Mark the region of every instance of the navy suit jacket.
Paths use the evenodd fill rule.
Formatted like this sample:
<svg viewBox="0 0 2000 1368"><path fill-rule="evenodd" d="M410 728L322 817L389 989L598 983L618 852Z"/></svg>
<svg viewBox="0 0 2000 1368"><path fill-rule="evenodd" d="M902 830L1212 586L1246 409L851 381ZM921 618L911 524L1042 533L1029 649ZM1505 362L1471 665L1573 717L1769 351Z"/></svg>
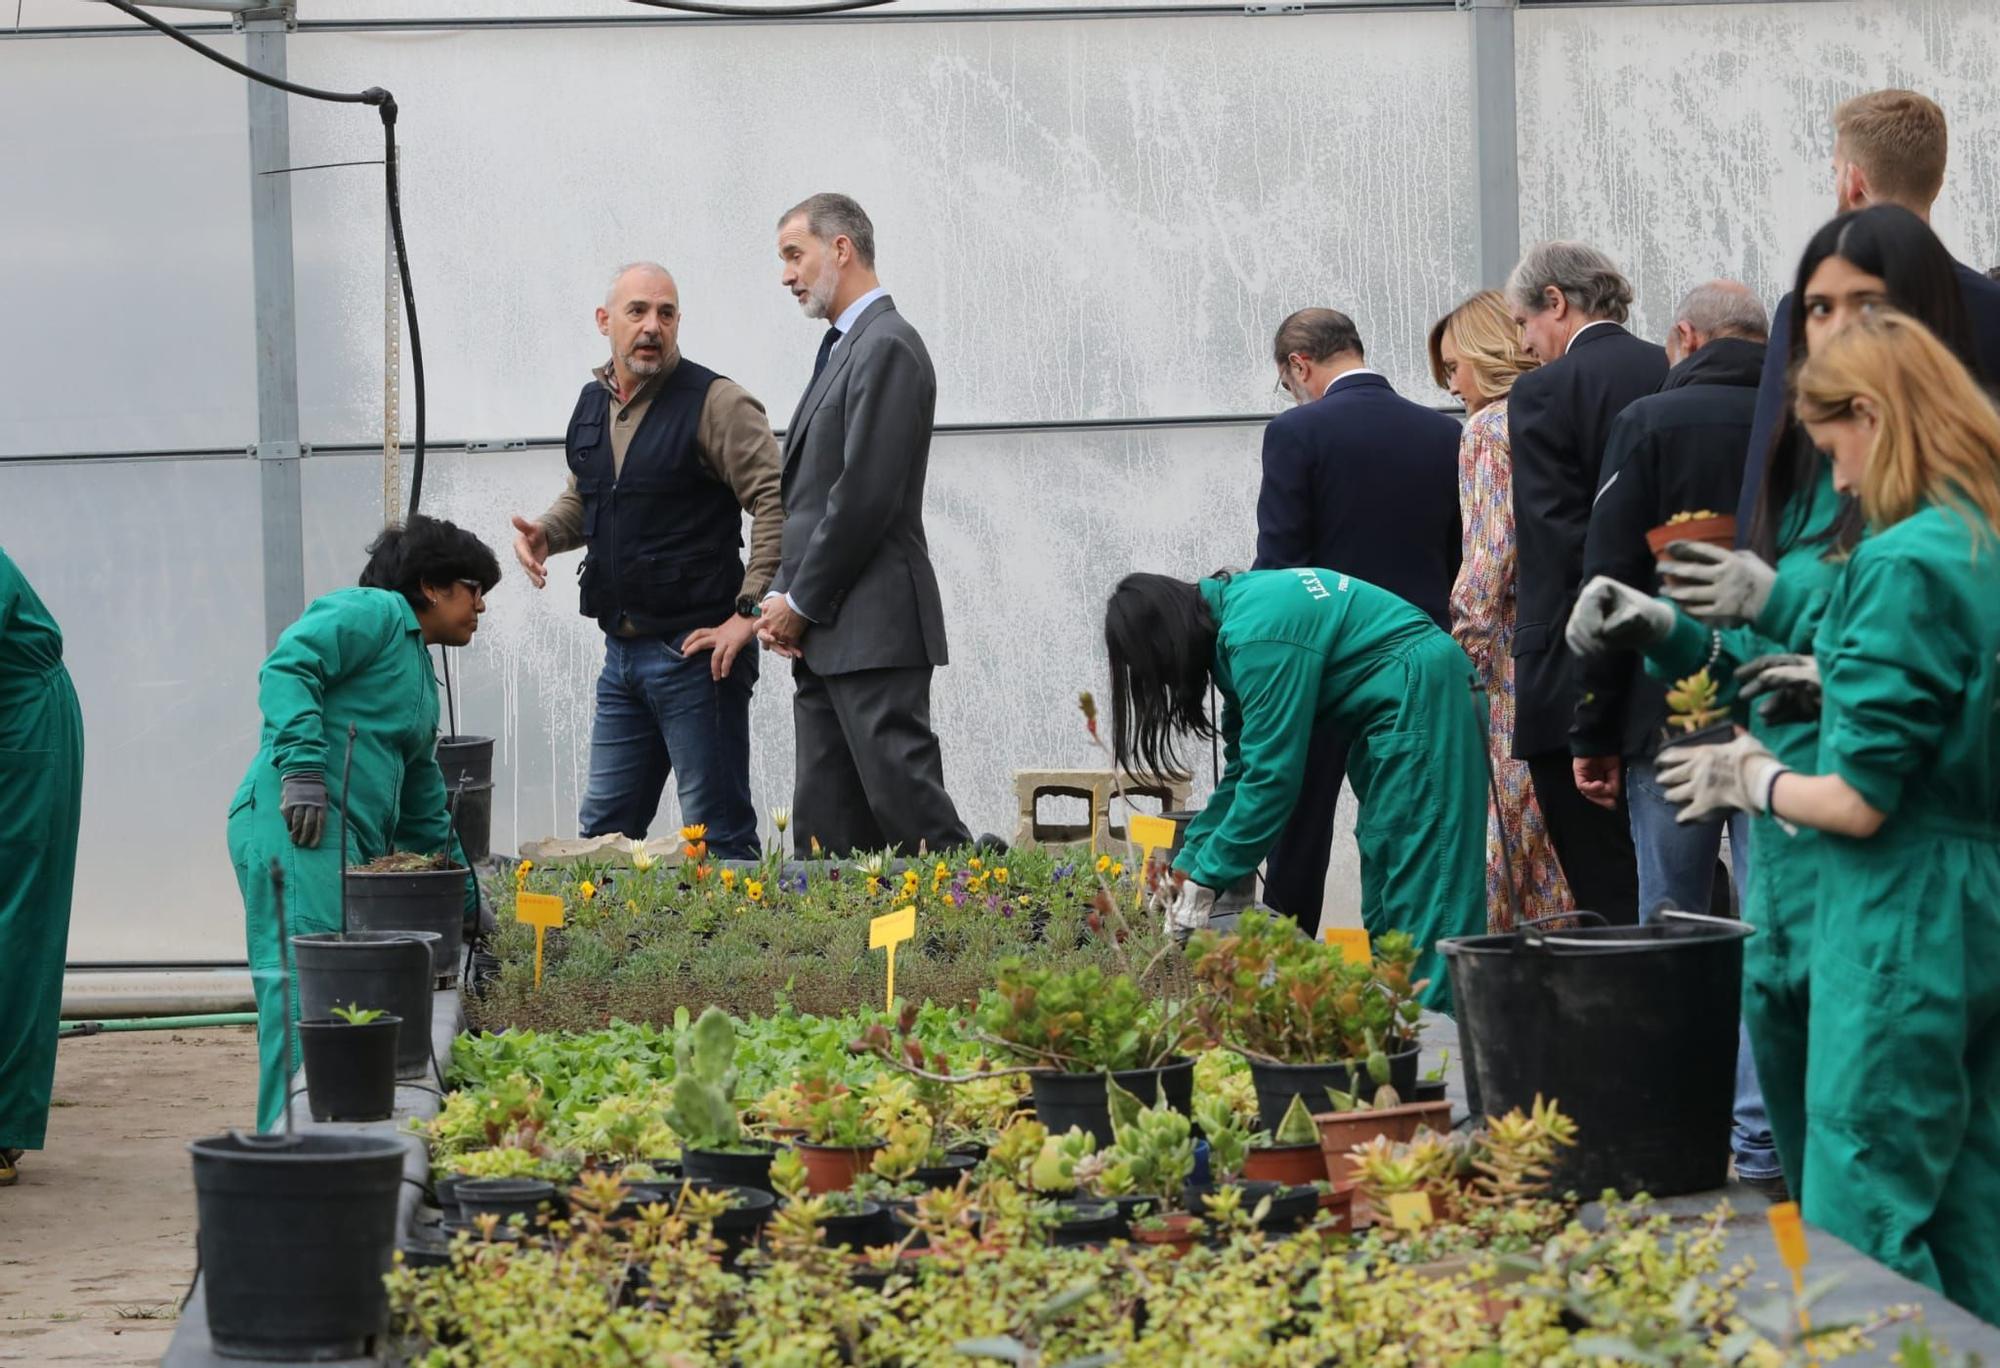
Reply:
<svg viewBox="0 0 2000 1368"><path fill-rule="evenodd" d="M1791 291L1781 298L1773 315L1770 339L1758 390L1738 511L1738 545L1747 545L1775 430L1780 424L1787 388L1787 370L1790 360ZM1961 263L1954 263L1982 375L1977 378L1989 385L2000 384L2000 283Z"/></svg>
<svg viewBox="0 0 2000 1368"><path fill-rule="evenodd" d="M1339 571L1399 595L1449 630L1448 600L1462 558L1456 461L1462 426L1452 418L1399 396L1381 374L1337 378L1320 398L1277 415L1264 431L1255 569L1314 567Z"/></svg>

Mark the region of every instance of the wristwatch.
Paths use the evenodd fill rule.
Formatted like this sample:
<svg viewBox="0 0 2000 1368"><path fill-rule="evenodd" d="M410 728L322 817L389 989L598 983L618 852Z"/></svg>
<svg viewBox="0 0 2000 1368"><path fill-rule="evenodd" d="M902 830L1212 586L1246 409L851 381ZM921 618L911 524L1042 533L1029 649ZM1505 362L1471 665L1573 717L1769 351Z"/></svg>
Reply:
<svg viewBox="0 0 2000 1368"><path fill-rule="evenodd" d="M760 610L758 602L750 596L746 594L738 597L735 603L735 612L737 616L754 619L760 616Z"/></svg>

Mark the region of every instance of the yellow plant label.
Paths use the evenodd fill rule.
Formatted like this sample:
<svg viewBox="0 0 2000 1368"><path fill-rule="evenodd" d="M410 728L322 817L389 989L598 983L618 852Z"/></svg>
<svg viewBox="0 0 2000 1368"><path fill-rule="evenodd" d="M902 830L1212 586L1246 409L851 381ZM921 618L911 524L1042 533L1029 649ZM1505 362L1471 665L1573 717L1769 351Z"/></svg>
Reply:
<svg viewBox="0 0 2000 1368"><path fill-rule="evenodd" d="M869 945L871 949L886 948L888 953L886 1002L885 1010L893 1013L895 1004L895 964L896 946L914 936L916 908L913 904L891 913L871 919Z"/></svg>
<svg viewBox="0 0 2000 1368"><path fill-rule="evenodd" d="M1342 952L1344 962L1352 964L1367 964L1371 962L1372 954L1369 933L1365 928L1328 927L1322 932L1325 943L1338 947Z"/></svg>
<svg viewBox="0 0 2000 1368"><path fill-rule="evenodd" d="M1421 1230L1433 1221L1433 1212L1428 1192L1416 1191L1390 1195L1388 1199L1389 1213L1392 1223L1396 1228L1411 1231Z"/></svg>
<svg viewBox="0 0 2000 1368"><path fill-rule="evenodd" d="M1781 1261L1795 1275L1799 1274L1810 1260L1799 1207L1795 1201L1771 1205L1766 1212Z"/></svg>
<svg viewBox="0 0 2000 1368"><path fill-rule="evenodd" d="M561 898L553 895L522 892L517 894L516 918L517 922L543 928L561 928L564 924L564 905Z"/></svg>
<svg viewBox="0 0 2000 1368"><path fill-rule="evenodd" d="M1170 819L1134 812L1128 817L1127 830L1128 837L1141 848L1141 855L1134 904L1135 909L1142 906L1146 891L1147 877L1154 853L1160 849L1172 847L1176 826Z"/></svg>

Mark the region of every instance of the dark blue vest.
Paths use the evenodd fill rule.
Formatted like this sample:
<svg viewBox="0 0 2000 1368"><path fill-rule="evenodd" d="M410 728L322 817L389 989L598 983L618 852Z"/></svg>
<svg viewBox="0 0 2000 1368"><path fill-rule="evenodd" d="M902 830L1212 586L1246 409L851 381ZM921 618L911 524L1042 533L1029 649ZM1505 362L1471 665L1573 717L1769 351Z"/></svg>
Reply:
<svg viewBox="0 0 2000 1368"><path fill-rule="evenodd" d="M740 558L742 510L732 490L712 473L697 450L696 438L705 397L717 374L683 357L653 398L629 444L621 470L614 476L610 424L611 394L594 379L581 393L566 435L567 460L582 501L586 557L580 571L580 608L609 634L627 620L639 632L666 636L720 623L733 612L744 572Z"/></svg>

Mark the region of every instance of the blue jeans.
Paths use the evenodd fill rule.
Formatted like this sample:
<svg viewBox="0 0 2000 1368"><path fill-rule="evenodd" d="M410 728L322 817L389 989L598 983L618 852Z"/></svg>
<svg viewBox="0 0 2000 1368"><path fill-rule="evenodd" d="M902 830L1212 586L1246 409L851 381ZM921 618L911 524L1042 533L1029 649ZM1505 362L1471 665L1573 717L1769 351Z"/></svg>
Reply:
<svg viewBox="0 0 2000 1368"><path fill-rule="evenodd" d="M1627 760L1624 779L1638 863L1641 924L1657 920L1660 910L1672 909L1707 913L1710 908L1715 864L1720 852L1724 823L1720 821L1683 825L1674 820L1677 809L1661 794L1652 760ZM1731 1144L1739 1177L1772 1178L1781 1173L1746 1032L1740 1022ZM1739 913L1742 906L1749 854L1747 817L1739 814L1729 822L1732 876Z"/></svg>
<svg viewBox="0 0 2000 1368"><path fill-rule="evenodd" d="M618 834L641 840L656 816L667 776L675 774L683 823L706 825L709 850L715 858L756 859L760 853L749 779L749 705L758 672L757 652L739 652L728 676L717 682L710 677L710 655L682 656L675 641L658 637L606 636L605 662L597 687L589 776L578 819L583 836Z"/></svg>

